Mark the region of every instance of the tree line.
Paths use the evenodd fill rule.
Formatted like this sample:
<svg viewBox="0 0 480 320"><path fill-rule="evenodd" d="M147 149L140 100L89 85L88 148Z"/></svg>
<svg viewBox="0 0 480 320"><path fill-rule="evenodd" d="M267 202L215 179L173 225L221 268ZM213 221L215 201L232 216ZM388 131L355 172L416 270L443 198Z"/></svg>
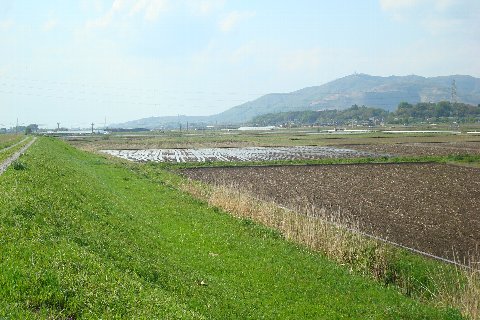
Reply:
<svg viewBox="0 0 480 320"><path fill-rule="evenodd" d="M427 103L423 102L415 104L411 104L406 102L401 102L398 106L395 111L391 112L380 108L354 105L347 109L340 110L298 111L285 112L265 114L256 117L250 121L251 125L263 126L268 125L282 126L303 125L346 125L351 124L374 125L381 123L403 124L407 124L423 122L436 122L440 123L457 122L476 122L480 121L480 104L476 106L462 103L454 103L445 101L434 103Z"/></svg>

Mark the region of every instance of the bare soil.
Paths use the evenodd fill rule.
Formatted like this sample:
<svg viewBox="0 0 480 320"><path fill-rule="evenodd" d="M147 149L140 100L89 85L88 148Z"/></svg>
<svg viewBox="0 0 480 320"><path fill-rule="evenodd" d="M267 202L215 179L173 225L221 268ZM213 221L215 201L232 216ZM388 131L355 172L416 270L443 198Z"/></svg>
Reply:
<svg viewBox="0 0 480 320"><path fill-rule="evenodd" d="M343 147L362 151L377 153L383 153L395 155L410 156L436 156L459 155L464 155L468 154L473 155L480 155L480 142L453 142L413 143L391 144L370 144L348 145L343 145Z"/></svg>
<svg viewBox="0 0 480 320"><path fill-rule="evenodd" d="M187 169L182 172L189 178L211 183L232 185L255 195L260 199L273 201L281 205L298 210L304 210L309 207L326 207L330 212L339 211L346 220L357 220L362 231L432 254L459 261L471 256L480 243L480 169L429 163L421 164L368 164L258 167L214 168Z"/></svg>

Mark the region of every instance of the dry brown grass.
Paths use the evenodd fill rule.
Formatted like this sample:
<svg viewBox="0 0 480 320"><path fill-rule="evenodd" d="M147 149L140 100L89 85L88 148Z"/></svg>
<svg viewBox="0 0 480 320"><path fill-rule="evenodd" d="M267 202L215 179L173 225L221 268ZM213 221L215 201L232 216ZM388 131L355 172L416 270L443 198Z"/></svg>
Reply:
<svg viewBox="0 0 480 320"><path fill-rule="evenodd" d="M474 258L470 258L469 262L461 262L467 267L456 266L456 277L454 277L454 283L447 283L439 281L440 290L436 298L445 305L452 305L457 307L466 316L471 319L480 319L480 260L478 254L474 254Z"/></svg>
<svg viewBox="0 0 480 320"><path fill-rule="evenodd" d="M190 180L180 185L183 190L215 207L221 208L237 218L251 220L277 230L288 240L306 246L314 251L321 252L331 259L355 272L370 276L382 282L395 284L403 293L410 295L414 284L417 280L412 277L398 274L392 269L391 260L394 249L385 243L368 238L354 230L359 230L358 222L342 217L340 209L324 208L317 208L311 205L293 210L279 206L274 203L256 199L253 195L249 194L237 186L213 185L207 185ZM480 270L478 269L457 267L454 278L456 283L452 284L450 275L442 284L442 277L434 276L435 289L424 288L432 297L430 302L440 306L452 306L458 309L466 316L471 319L479 319L480 299Z"/></svg>
<svg viewBox="0 0 480 320"><path fill-rule="evenodd" d="M359 229L355 221L343 219L339 211L329 212L324 208L310 207L307 215L298 213L270 202L259 200L235 187L215 186L205 186L193 181L188 182L182 185L182 189L201 199L207 201L209 205L221 208L238 218L252 220L279 231L288 240L304 245L313 250L321 252L333 260L343 265L347 265L358 272L371 275L379 279L384 278L387 271L386 259L388 251L384 244L364 237L360 234L349 231L353 229Z"/></svg>
<svg viewBox="0 0 480 320"><path fill-rule="evenodd" d="M463 287L461 292L462 292L456 304L461 306L461 310L464 310L464 313L468 315L473 319L480 319L480 269L471 269L466 271L462 270L458 271L462 273L466 276L466 282ZM478 268L478 263L474 266Z"/></svg>

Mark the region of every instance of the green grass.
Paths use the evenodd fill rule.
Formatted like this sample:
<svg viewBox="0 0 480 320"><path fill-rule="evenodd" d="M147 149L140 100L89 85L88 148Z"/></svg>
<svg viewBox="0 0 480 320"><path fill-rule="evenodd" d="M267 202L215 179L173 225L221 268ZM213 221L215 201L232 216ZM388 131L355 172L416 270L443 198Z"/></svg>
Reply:
<svg viewBox="0 0 480 320"><path fill-rule="evenodd" d="M20 160L26 164L27 170L8 169L0 179L0 318L145 318L186 319L191 318L236 319L330 319L334 318L369 319L460 319L459 313L454 310L437 309L405 297L393 288L383 286L367 278L354 274L317 254L284 240L278 233L246 220L238 220L179 191L158 175L154 181L118 161L111 162L101 157L79 151L57 140L40 138Z"/></svg>
<svg viewBox="0 0 480 320"><path fill-rule="evenodd" d="M31 137L7 150L0 150L0 163L1 163L8 158L21 149L30 141L31 141L32 138ZM19 139L21 140L16 142L16 143L21 141L23 139Z"/></svg>
<svg viewBox="0 0 480 320"><path fill-rule="evenodd" d="M2 149L9 147L20 141L25 137L24 135L6 134L0 134L0 151L1 153Z"/></svg>

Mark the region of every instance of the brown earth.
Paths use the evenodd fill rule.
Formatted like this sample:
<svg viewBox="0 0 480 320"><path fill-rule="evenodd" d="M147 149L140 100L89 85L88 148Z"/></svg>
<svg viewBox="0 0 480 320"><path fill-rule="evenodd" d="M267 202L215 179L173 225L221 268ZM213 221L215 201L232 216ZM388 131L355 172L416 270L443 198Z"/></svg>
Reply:
<svg viewBox="0 0 480 320"><path fill-rule="evenodd" d="M467 154L474 155L480 155L480 142L450 142L428 143L413 143L391 144L368 144L348 145L348 144L341 146L343 147L356 150L383 154L387 154L409 156L436 156L459 155L463 155Z"/></svg>
<svg viewBox="0 0 480 320"><path fill-rule="evenodd" d="M184 174L190 178L212 183L233 185L266 200L272 200L281 205L298 210L309 207L326 208L331 212L339 210L342 216L347 220L354 220L358 222L362 231L429 253L451 259L456 258L459 262L471 255L480 244L480 169L429 163L424 164L364 164L342 165L253 167L221 168L203 168L183 170Z"/></svg>

